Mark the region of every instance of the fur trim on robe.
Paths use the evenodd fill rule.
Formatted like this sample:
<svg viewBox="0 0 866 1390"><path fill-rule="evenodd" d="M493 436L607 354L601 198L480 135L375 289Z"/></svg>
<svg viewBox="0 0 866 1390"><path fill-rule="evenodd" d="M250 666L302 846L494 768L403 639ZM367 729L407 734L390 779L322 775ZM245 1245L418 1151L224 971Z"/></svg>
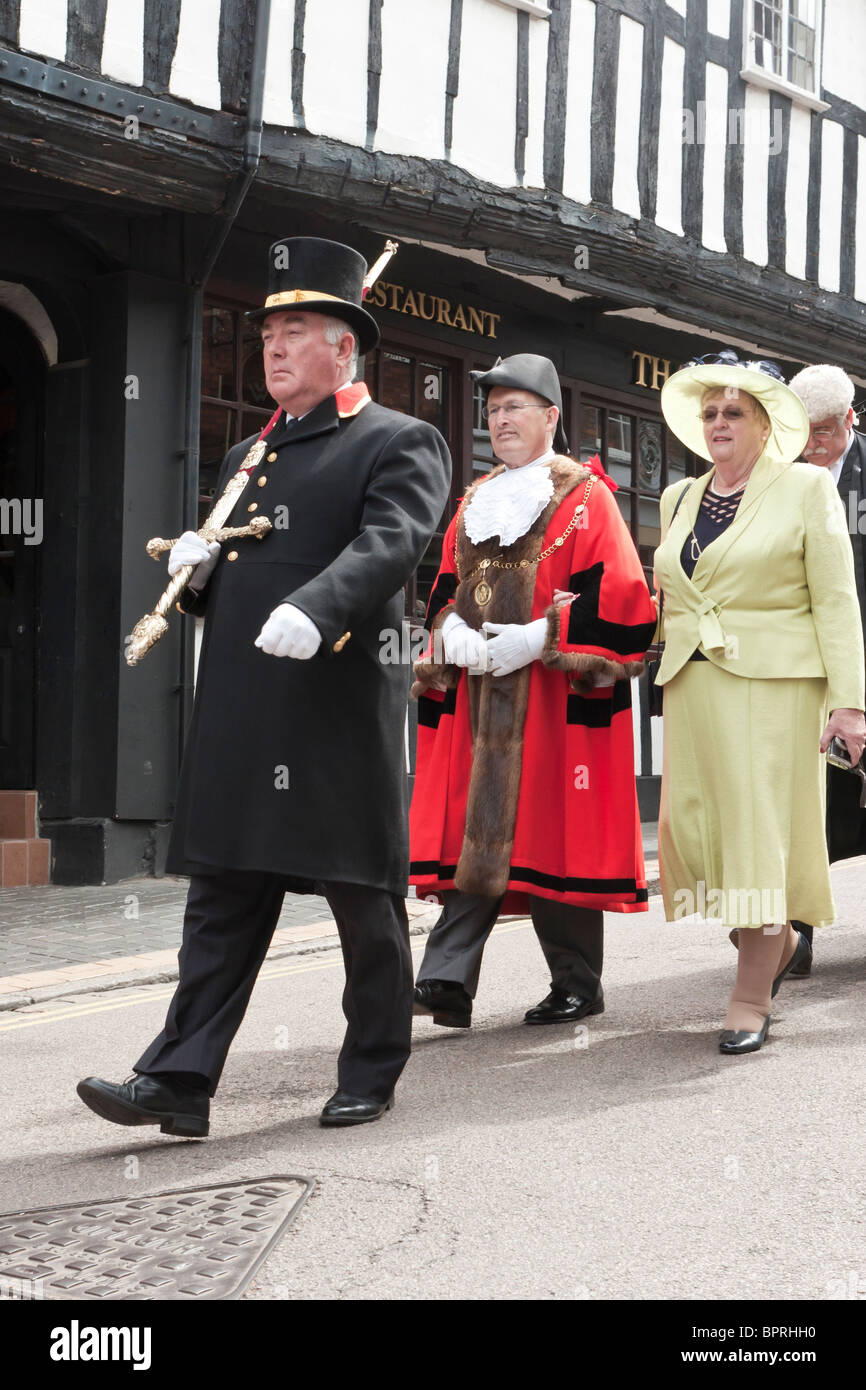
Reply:
<svg viewBox="0 0 866 1390"><path fill-rule="evenodd" d="M463 845L454 881L459 891L497 897L505 892L508 881L522 767L523 739L531 669L530 663L505 677L467 675L473 750ZM454 602L439 613L433 625L434 634L452 610L478 631L484 621L523 624L530 622L537 567L531 563L540 552L549 522L566 497L593 476L590 470L563 456L557 456L550 466L554 489L550 502L530 529L509 547L502 547L497 536L473 546L460 519L457 530L457 570L465 578L458 584ZM429 684L456 685L460 669L422 658L415 666L417 678L412 694L422 693ZM475 590L483 578L489 584L493 596L482 609L475 600ZM482 560L503 558L518 568L479 570ZM464 507L486 480L482 478L467 491ZM491 478L502 472L504 466L492 471Z"/></svg>

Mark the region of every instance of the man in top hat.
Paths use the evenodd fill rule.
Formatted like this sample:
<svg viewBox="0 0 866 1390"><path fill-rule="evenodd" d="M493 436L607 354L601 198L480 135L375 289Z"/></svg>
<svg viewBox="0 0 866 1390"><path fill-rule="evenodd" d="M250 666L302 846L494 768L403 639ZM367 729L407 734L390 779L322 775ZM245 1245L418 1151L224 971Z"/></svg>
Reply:
<svg viewBox="0 0 866 1390"><path fill-rule="evenodd" d="M271 246L269 292L263 306L247 316L261 326L266 385L280 408L261 451L250 438L228 451L217 492L246 464L250 477L226 525L245 525L252 515L269 515L275 528L264 538L208 544L187 531L170 554L169 571L197 563L180 607L205 619L194 709L180 779L166 871L190 876L178 983L163 1030L134 1064L135 1078L121 1086L92 1077L78 1086L80 1097L103 1118L127 1125L160 1123L164 1133L205 1136L210 1104L288 891L324 893L337 922L347 975L343 1003L348 1025L338 1064L338 1088L319 1118L327 1126L376 1120L388 1107L411 1046L412 974L405 903L408 867L407 782L404 749L407 672L379 660L382 629L401 629L404 586L424 554L447 500L451 462L444 440L431 425L374 404L363 382L354 383L358 355L378 344L378 325L361 304L365 260L348 246L313 238L291 238Z"/></svg>
<svg viewBox="0 0 866 1390"><path fill-rule="evenodd" d="M411 879L420 895L439 898L445 909L430 935L416 983L415 1011L445 1026L469 1027L484 945L499 914L529 911L551 973L550 993L524 1016L528 1024L571 1022L602 1011L603 910L642 912L648 907L634 775L631 686L655 630L655 610L634 544L598 461L585 466L570 458L561 422L561 392L553 362L535 354L518 354L475 376L485 394L492 445L500 466L470 487L444 538L442 563L426 615L432 638L429 652L416 664L419 727L416 779L411 814Z"/></svg>
<svg viewBox="0 0 866 1390"><path fill-rule="evenodd" d="M866 637L866 437L853 428L859 422L853 408L855 384L843 369L829 364L815 364L807 367L793 377L789 386L803 401L809 417L810 434L802 454L804 460L830 471L845 507L853 553L855 578L863 629ZM827 763L827 831L830 862L866 853L866 816L859 806L860 779ZM810 958L790 972L792 976L807 976L812 972ZM796 921L794 925L812 943L813 929L811 925Z"/></svg>

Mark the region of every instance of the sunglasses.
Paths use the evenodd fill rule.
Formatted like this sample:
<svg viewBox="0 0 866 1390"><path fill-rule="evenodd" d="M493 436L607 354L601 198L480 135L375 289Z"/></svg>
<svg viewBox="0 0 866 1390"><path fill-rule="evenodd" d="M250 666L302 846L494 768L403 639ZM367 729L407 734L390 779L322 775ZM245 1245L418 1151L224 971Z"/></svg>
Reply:
<svg viewBox="0 0 866 1390"><path fill-rule="evenodd" d="M861 808L866 807L866 773L860 763L853 764L845 743L839 737L834 737L827 751L826 757L829 764L840 769L854 773L860 777L861 785L860 804Z"/></svg>

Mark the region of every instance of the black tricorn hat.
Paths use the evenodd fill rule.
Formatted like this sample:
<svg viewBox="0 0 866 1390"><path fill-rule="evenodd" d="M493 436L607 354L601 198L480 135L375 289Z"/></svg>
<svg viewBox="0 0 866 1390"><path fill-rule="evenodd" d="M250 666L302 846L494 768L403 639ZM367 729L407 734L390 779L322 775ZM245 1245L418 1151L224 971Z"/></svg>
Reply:
<svg viewBox="0 0 866 1390"><path fill-rule="evenodd" d="M562 394L558 376L553 362L544 356L528 353L523 353L500 359L488 371L471 371L470 376L483 390L486 396L492 388L507 387L533 392L557 407L559 415L553 441L553 447L558 454L569 454L569 448L562 421Z"/></svg>
<svg viewBox="0 0 866 1390"><path fill-rule="evenodd" d="M379 329L375 319L362 307L363 283L367 268L366 261L357 251L341 243L314 237L287 238L270 245L268 291L264 306L245 314L250 321L259 322L271 313L291 310L315 312L345 320L357 335L359 350L363 355L379 343Z"/></svg>

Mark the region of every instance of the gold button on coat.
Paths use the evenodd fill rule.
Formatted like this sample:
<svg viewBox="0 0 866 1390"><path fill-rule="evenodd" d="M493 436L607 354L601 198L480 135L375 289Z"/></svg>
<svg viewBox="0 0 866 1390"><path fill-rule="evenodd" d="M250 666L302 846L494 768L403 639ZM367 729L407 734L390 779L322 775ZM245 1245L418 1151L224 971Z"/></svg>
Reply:
<svg viewBox="0 0 866 1390"><path fill-rule="evenodd" d="M267 477L263 475L263 476L259 477L258 481L258 485L260 488L266 485L267 481Z"/></svg>
<svg viewBox="0 0 866 1390"><path fill-rule="evenodd" d="M235 561L238 557L238 552L233 550L228 553L227 557L226 557L228 561Z"/></svg>
<svg viewBox="0 0 866 1390"><path fill-rule="evenodd" d="M267 461L273 463L277 458L277 454L274 450L267 455Z"/></svg>
<svg viewBox="0 0 866 1390"><path fill-rule="evenodd" d="M255 512L258 508L258 503L253 502L248 505L248 512Z"/></svg>

